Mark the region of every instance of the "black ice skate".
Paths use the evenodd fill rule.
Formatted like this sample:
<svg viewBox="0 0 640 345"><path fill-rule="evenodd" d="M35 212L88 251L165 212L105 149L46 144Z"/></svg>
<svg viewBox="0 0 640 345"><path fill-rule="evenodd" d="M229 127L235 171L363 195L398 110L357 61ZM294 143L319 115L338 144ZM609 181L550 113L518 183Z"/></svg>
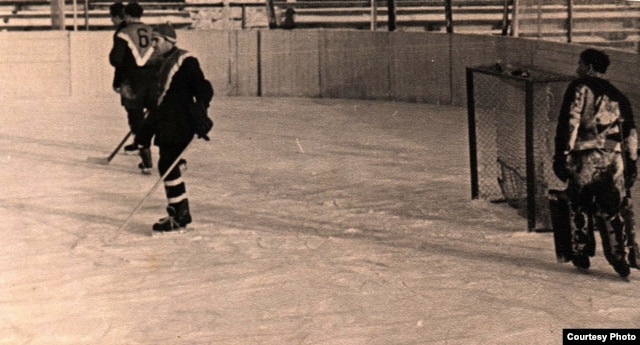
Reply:
<svg viewBox="0 0 640 345"><path fill-rule="evenodd" d="M170 215L164 218L160 219L157 223L153 224L153 228L152 226L153 231L158 232L163 232L178 231L182 228L179 223L176 222L174 217Z"/></svg>
<svg viewBox="0 0 640 345"><path fill-rule="evenodd" d="M138 154L139 148L137 144L134 143L124 146L124 154L127 155L133 155Z"/></svg>
<svg viewBox="0 0 640 345"><path fill-rule="evenodd" d="M185 229L192 221L191 216L189 211L188 198L178 203L174 204L170 204L167 208L168 216L159 220L158 222L153 225L153 230L157 232L163 232L180 231Z"/></svg>
<svg viewBox="0 0 640 345"><path fill-rule="evenodd" d="M151 175L152 173L152 169L148 167L145 167L142 162L138 164L138 168L140 169L142 174L147 175Z"/></svg>
<svg viewBox="0 0 640 345"><path fill-rule="evenodd" d="M585 254L574 254L573 259L572 257L572 262L575 267L582 270L588 270L590 266L590 261L589 257Z"/></svg>
<svg viewBox="0 0 640 345"><path fill-rule="evenodd" d="M152 168L153 166L152 161L151 152L149 148L143 148L139 149L139 154L142 160L142 162L138 164L138 168L141 170L142 174L149 175L152 173Z"/></svg>

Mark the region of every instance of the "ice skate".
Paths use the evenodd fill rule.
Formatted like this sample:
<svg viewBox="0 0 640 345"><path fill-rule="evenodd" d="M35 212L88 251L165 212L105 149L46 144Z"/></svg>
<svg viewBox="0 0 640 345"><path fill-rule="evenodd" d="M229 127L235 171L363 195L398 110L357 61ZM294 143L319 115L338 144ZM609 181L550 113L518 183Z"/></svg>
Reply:
<svg viewBox="0 0 640 345"><path fill-rule="evenodd" d="M138 167L143 175L151 175L152 173L152 169L148 167L145 167L143 163L140 163L139 162Z"/></svg>
<svg viewBox="0 0 640 345"><path fill-rule="evenodd" d="M139 148L137 144L133 143L132 144L126 145L123 150L125 155L133 155L138 154Z"/></svg>
<svg viewBox="0 0 640 345"><path fill-rule="evenodd" d="M184 231L189 223L190 224L192 220L189 211L188 200L186 199L176 204L172 204L167 207L168 216L161 219L156 223L152 227L154 232L163 232Z"/></svg>
<svg viewBox="0 0 640 345"><path fill-rule="evenodd" d="M142 160L142 162L138 164L138 168L140 169L142 174L147 175L151 175L152 171L153 164L152 163L151 153L149 148L143 148L139 149L139 154Z"/></svg>
<svg viewBox="0 0 640 345"><path fill-rule="evenodd" d="M584 254L579 254L581 255L574 255L571 261L572 261L573 265L577 268L584 271L588 270L590 266L590 260L588 256Z"/></svg>
<svg viewBox="0 0 640 345"><path fill-rule="evenodd" d="M155 224L154 223L152 228L154 232L164 232L177 231L185 227L182 227L178 224L173 216L170 215L166 217L161 219L156 223Z"/></svg>

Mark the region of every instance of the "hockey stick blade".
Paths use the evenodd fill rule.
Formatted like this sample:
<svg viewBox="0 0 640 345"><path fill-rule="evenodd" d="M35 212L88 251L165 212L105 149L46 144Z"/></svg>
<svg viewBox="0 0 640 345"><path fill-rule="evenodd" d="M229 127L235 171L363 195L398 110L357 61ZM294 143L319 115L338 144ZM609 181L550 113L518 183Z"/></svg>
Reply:
<svg viewBox="0 0 640 345"><path fill-rule="evenodd" d="M87 160L88 162L102 165L108 165L110 161L108 158L104 157L87 157Z"/></svg>
<svg viewBox="0 0 640 345"><path fill-rule="evenodd" d="M124 144L132 134L132 133L133 132L129 131L112 152L109 156L105 158L97 157L89 157L86 159L90 162L99 164L104 165L109 165L110 161L114 158L119 151L124 145Z"/></svg>

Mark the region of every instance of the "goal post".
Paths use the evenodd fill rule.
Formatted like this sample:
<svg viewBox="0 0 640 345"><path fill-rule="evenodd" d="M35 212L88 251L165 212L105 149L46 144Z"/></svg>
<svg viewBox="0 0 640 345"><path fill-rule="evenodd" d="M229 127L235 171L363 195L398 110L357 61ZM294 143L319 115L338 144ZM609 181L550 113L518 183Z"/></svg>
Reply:
<svg viewBox="0 0 640 345"><path fill-rule="evenodd" d="M568 84L574 77L542 70L531 66L502 65L497 63L489 66L466 67L466 75L471 187L471 199L484 199L493 202L505 202L518 210L518 214L527 218L529 231L550 229L551 225L549 206L549 190L562 190L566 186L554 176L552 164L555 129L564 92Z"/></svg>

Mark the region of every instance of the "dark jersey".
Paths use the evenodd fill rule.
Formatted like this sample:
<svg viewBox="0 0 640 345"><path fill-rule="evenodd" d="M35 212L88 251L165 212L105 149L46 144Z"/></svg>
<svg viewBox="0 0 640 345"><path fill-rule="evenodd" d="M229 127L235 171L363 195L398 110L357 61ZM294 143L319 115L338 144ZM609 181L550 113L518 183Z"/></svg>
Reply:
<svg viewBox="0 0 640 345"><path fill-rule="evenodd" d="M214 91L210 83L205 77L196 58L186 51L175 48L164 55L164 60L158 76L159 94L157 108L150 112L143 126L143 134L135 140L144 146L149 144L152 135L155 135L155 144L159 146L177 146L184 145L192 139L195 133L195 124L190 120L188 104L195 102L201 104L204 108L208 108L213 96Z"/></svg>
<svg viewBox="0 0 640 345"><path fill-rule="evenodd" d="M154 50L151 39L152 28L145 24L137 22L138 23L130 23L115 34L113 47L109 55L109 59L112 66L120 70L119 80L114 82L114 86L118 87L125 79L138 79L140 73L145 74L145 70L151 68L148 63L152 57ZM155 74L155 71L148 72Z"/></svg>

